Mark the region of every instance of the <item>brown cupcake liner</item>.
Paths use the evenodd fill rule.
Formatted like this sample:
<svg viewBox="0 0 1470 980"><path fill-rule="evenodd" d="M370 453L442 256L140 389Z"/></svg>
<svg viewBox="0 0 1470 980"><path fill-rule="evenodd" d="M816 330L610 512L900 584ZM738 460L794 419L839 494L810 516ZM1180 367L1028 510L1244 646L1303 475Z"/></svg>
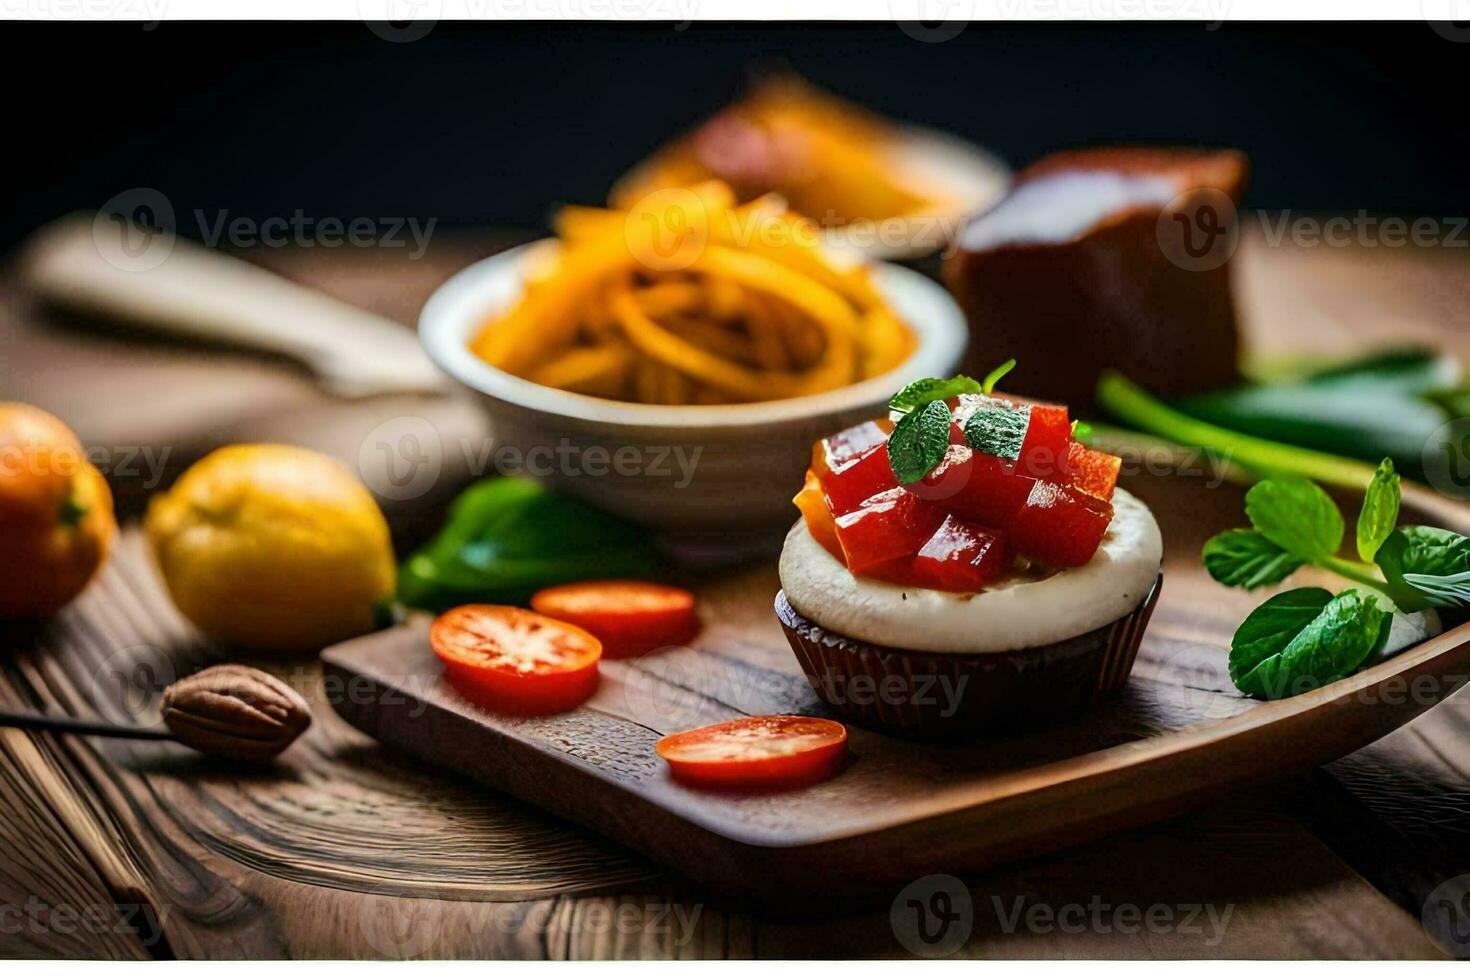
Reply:
<svg viewBox="0 0 1470 980"><path fill-rule="evenodd" d="M951 738L1025 730L1074 716L1126 684L1162 585L1162 573L1136 610L1112 623L1056 643L1012 651L978 654L946 654L877 645L832 632L795 611L782 591L776 595L775 610L793 650L816 694L842 717L864 727L911 738Z"/></svg>

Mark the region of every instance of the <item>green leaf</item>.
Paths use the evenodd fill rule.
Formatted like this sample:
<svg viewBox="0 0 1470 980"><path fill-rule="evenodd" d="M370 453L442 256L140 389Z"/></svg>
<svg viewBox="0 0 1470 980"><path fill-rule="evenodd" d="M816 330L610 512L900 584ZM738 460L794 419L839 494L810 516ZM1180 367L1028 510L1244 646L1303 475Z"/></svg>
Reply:
<svg viewBox="0 0 1470 980"><path fill-rule="evenodd" d="M605 513L580 500L547 490L531 480L507 477L480 480L455 498L446 522L434 539L406 560L398 573L397 599L410 608L440 610L468 602L524 604L536 590L555 584L597 578L647 578L657 573L660 563L645 530Z"/></svg>
<svg viewBox="0 0 1470 980"><path fill-rule="evenodd" d="M981 385L983 394L989 395L1002 378L1015 368L1017 362L1015 358L1010 358L987 374Z"/></svg>
<svg viewBox="0 0 1470 980"><path fill-rule="evenodd" d="M1397 525L1400 503L1400 479L1390 459L1385 458L1381 462L1365 493L1356 528L1356 543L1358 552L1363 561L1372 562L1379 547Z"/></svg>
<svg viewBox="0 0 1470 980"><path fill-rule="evenodd" d="M960 375L948 379L926 378L917 380L904 387L890 400L889 407L895 411L910 412L936 401L941 401L962 394L983 394L983 385L968 376Z"/></svg>
<svg viewBox="0 0 1470 980"><path fill-rule="evenodd" d="M1335 503L1318 485L1300 477L1286 477L1261 481L1246 493L1246 513L1255 529L1284 550L1310 563L1334 556L1340 547L1344 531L1344 520Z"/></svg>
<svg viewBox="0 0 1470 980"><path fill-rule="evenodd" d="M1247 617L1233 636L1229 662L1230 677L1242 692L1252 697L1273 699L1304 693L1348 676L1369 658L1381 639L1389 613L1378 608L1375 596L1352 588L1334 596L1320 587L1289 590L1267 600Z"/></svg>
<svg viewBox="0 0 1470 980"><path fill-rule="evenodd" d="M976 451L1003 458L1014 460L1018 459L1029 424L1030 414L1029 407L984 407L976 409L967 419L963 428L967 443Z"/></svg>
<svg viewBox="0 0 1470 980"><path fill-rule="evenodd" d="M1427 605L1470 605L1470 538L1441 528L1412 525L1393 531L1376 551L1375 559L1391 587L1393 600L1406 611L1417 611Z"/></svg>
<svg viewBox="0 0 1470 980"><path fill-rule="evenodd" d="M1084 445L1090 445L1092 439L1094 435L1094 427L1085 421L1073 419L1071 425L1071 434L1074 439Z"/></svg>
<svg viewBox="0 0 1470 980"><path fill-rule="evenodd" d="M1250 590L1281 582L1303 564L1302 560L1288 553L1255 530L1238 529L1223 532L1212 537L1204 546L1202 556L1204 567L1213 578L1223 584Z"/></svg>
<svg viewBox="0 0 1470 980"><path fill-rule="evenodd" d="M942 401L930 401L917 411L911 411L898 421L887 442L887 451L890 464L896 478L902 485L919 481L942 461L949 445L951 417L948 406Z"/></svg>

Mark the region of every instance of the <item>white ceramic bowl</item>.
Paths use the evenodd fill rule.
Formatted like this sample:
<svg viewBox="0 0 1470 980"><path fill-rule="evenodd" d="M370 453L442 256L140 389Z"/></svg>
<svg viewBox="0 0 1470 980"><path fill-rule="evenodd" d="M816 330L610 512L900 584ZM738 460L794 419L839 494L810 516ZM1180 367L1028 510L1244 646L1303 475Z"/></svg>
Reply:
<svg viewBox="0 0 1470 980"><path fill-rule="evenodd" d="M758 529L788 526L797 514L790 500L800 486L814 440L880 413L893 393L913 378L952 375L965 351L967 331L962 313L942 287L914 271L891 265L874 266L874 283L918 337L915 353L894 371L831 392L776 401L715 406L663 406L614 401L571 393L536 384L488 365L469 350L468 343L490 316L507 308L520 295L527 245L484 259L455 274L433 294L420 314L419 335L427 354L444 372L475 393L490 418L498 461L575 494L607 510L657 528L681 531Z"/></svg>

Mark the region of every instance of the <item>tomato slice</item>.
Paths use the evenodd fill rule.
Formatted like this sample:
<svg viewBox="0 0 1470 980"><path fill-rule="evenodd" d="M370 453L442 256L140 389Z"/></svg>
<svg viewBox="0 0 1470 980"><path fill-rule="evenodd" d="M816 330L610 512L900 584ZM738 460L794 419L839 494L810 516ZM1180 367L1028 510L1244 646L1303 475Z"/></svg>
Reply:
<svg viewBox="0 0 1470 980"><path fill-rule="evenodd" d="M429 632L430 646L445 665L447 678L464 692L499 709L518 713L543 714L567 711L589 698L598 685L598 666L603 644L587 630L538 613L510 606L468 605L448 610L434 621Z"/></svg>
<svg viewBox="0 0 1470 980"><path fill-rule="evenodd" d="M760 789L786 788L818 782L835 774L842 763L847 737L846 727L834 721L804 716L781 715L746 717L664 737L656 744L656 751L668 763L672 776L682 781L706 787Z"/></svg>
<svg viewBox="0 0 1470 980"><path fill-rule="evenodd" d="M638 656L663 647L685 644L692 640L699 630L693 593L683 589L659 584L629 580L601 580L554 586L537 592L531 599L532 608L538 612L586 630L601 641L605 657L614 658Z"/></svg>

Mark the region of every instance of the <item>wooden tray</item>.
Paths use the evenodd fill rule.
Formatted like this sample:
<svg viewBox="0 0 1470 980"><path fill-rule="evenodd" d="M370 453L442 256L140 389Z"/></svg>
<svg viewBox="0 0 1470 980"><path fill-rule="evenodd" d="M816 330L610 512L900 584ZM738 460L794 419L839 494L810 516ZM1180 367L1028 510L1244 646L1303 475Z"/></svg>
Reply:
<svg viewBox="0 0 1470 980"><path fill-rule="evenodd" d="M421 621L329 648L323 655L329 700L347 721L380 740L464 773L623 842L676 870L729 892L779 901L801 897L857 895L932 872L961 872L1070 845L1177 813L1242 784L1327 762L1374 741L1453 693L1470 672L1470 623L1320 691L1268 704L1241 698L1227 678L1226 652L1233 629L1260 598L1213 584L1198 565L1199 548L1210 533L1243 523L1241 487L1162 475L1125 481L1158 516L1166 542L1164 591L1130 682L1119 697L1076 721L1041 733L951 745L913 743L851 728L852 763L837 777L816 787L764 795L730 795L690 789L671 781L652 747L663 734L749 713L829 714L800 673L771 609L778 585L773 562L711 581L699 590L706 628L690 649L604 665L598 694L575 712L538 720L497 715L470 703L444 682ZM1408 487L1403 519L1463 528L1467 522L1460 506ZM1350 520L1356 512L1354 499L1341 501ZM1313 581L1308 571L1293 578L1292 585Z"/></svg>

